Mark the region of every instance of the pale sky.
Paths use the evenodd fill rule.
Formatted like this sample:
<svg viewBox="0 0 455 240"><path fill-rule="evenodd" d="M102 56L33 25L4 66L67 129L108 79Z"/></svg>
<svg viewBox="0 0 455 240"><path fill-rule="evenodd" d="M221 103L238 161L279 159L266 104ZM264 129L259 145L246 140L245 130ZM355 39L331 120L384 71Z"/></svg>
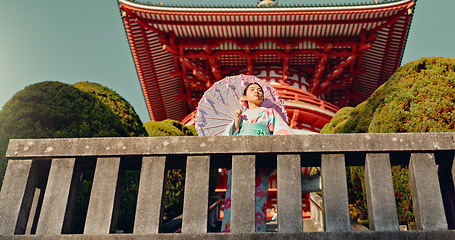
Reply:
<svg viewBox="0 0 455 240"><path fill-rule="evenodd" d="M0 108L17 92L34 83L50 80L71 84L83 81L95 82L114 90L131 103L144 123L150 120L132 58L116 0L0 0ZM429 56L441 56L455 58L455 49L453 45L455 38L454 16L455 0L418 0L403 58L402 64ZM178 3L189 5L227 5L227 3L234 5L257 5L257 0L232 0L228 1L210 0L179 0L170 1L162 0L149 2ZM278 0L279 5L326 3L351 3L368 1L318 0Z"/></svg>

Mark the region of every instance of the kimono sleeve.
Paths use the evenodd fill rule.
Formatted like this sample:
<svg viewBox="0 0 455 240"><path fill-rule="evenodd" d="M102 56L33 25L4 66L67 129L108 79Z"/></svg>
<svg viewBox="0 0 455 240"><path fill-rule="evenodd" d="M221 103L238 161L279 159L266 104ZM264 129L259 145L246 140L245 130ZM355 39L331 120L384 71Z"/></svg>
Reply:
<svg viewBox="0 0 455 240"><path fill-rule="evenodd" d="M239 132L239 128L232 134L234 126L234 121L233 121L228 125L227 126L225 130L222 134L222 136L238 135Z"/></svg>
<svg viewBox="0 0 455 240"><path fill-rule="evenodd" d="M270 109L269 116L269 120L268 127L270 131L273 131L273 135L294 135L294 133L290 127L288 125L274 109Z"/></svg>

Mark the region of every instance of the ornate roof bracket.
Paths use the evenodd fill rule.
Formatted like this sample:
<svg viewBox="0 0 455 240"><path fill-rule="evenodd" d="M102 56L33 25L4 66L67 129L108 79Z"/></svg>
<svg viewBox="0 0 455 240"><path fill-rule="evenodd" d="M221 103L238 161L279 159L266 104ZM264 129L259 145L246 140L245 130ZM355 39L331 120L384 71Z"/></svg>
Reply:
<svg viewBox="0 0 455 240"><path fill-rule="evenodd" d="M184 65L182 65L183 76L182 77L184 82L185 82L192 86L186 88L187 90L185 95L187 104L186 107L189 108L189 112L190 112L196 109L198 102L198 100L193 98L192 95L193 95L192 90L194 89L205 90L207 89L206 84L201 83L201 81L193 76L188 76L187 71L187 67Z"/></svg>
<svg viewBox="0 0 455 240"><path fill-rule="evenodd" d="M290 45L292 44L286 44L284 47L284 53L285 53L282 70L282 76L283 76L282 80L282 84L286 85L290 84L288 82L288 74L290 62L290 58L294 56L296 54L291 53L293 46ZM279 45L281 44L276 44L280 47L283 47Z"/></svg>
<svg viewBox="0 0 455 240"><path fill-rule="evenodd" d="M200 79L195 79L195 77L193 76L184 75L184 81L190 83L193 88L201 90L205 90L207 89L206 85L197 80L199 80ZM191 91L190 91L186 94L189 96L191 95Z"/></svg>
<svg viewBox="0 0 455 240"><path fill-rule="evenodd" d="M244 49L234 50L215 49L228 40L213 42L213 39L203 43L193 43L173 40L178 43L172 46L163 43L163 49L175 55L180 51L179 56L185 56L185 61L181 60L181 64L186 64L186 67L192 70L192 74L206 83L206 87L218 80L222 79L223 75L230 72L225 68L223 72L218 61L222 56L231 55L236 55L246 60L246 67L250 75L254 73L253 63L254 59L259 57L264 54L272 54L279 58L283 58L282 69L282 84L287 84L287 76L290 65L290 59L299 54L314 54L314 56L320 58L316 68L312 71L313 75L311 83L312 94L322 94L321 91L326 92L330 91L329 86L333 86L331 82L342 74L345 67L335 66L332 69L326 76L324 81L320 81L326 69L330 69L330 64L326 65L329 58L345 58L349 60L353 55L361 59L363 52L371 48L371 41L376 40L376 34L368 34L363 29L360 35L360 41L345 43L341 42L325 43L314 39L310 40L322 48L322 50L312 49L293 49L299 44L295 42L276 45L285 49L267 50L252 50L251 46L257 47L260 43L245 43L241 41L234 41L237 46ZM206 71L203 67L196 64L199 59L205 59L206 63L211 67ZM362 73L353 67L352 63L350 72L355 73ZM192 82L192 86L197 86L198 89L202 89L202 85ZM350 47L351 51L345 49ZM344 46L344 50L339 48ZM320 86L321 82L325 83ZM194 59L194 61L189 60Z"/></svg>
<svg viewBox="0 0 455 240"><path fill-rule="evenodd" d="M199 64L196 63L195 60L186 58L187 57L180 57L180 62L188 68L192 70L192 74L198 78L206 83L206 87L208 88L213 85L214 81L212 74L205 68L204 68Z"/></svg>
<svg viewBox="0 0 455 240"><path fill-rule="evenodd" d="M332 68L330 72L329 72L321 85L315 89L312 89L311 92L317 96L318 96L327 92L332 88L336 87L331 85L332 80L333 80L342 74L345 68L355 63L356 57L355 53L354 55L348 57L340 62L339 64ZM345 84L344 80L341 85L337 84L341 86Z"/></svg>
<svg viewBox="0 0 455 240"><path fill-rule="evenodd" d="M281 84L288 85L287 78L288 80L288 76L289 64L290 58L289 54L284 57L284 58L282 70L282 74L283 78Z"/></svg>
<svg viewBox="0 0 455 240"><path fill-rule="evenodd" d="M368 34L365 30L361 30L360 37L360 42L355 43L351 43L352 53L344 60L340 62L337 66L333 67L331 71L326 75L326 79L324 80L322 85L320 85L321 80L320 80L324 72L328 57L327 53L332 51L333 45L329 44L324 47L323 54L317 66L311 82L311 87L310 91L316 95L320 95L328 93L330 89L336 88L338 86L342 86L347 83L351 83L357 77L355 76L366 72L356 68L361 66L362 57L364 52L372 47L371 41L376 40L377 34ZM335 84L331 84L331 82L342 74L344 69L349 66L350 77L341 79L341 83ZM350 87L346 89L350 93ZM329 57L333 57L331 53ZM357 64L354 64L356 60L357 60Z"/></svg>
<svg viewBox="0 0 455 240"><path fill-rule="evenodd" d="M163 44L163 50L164 50L174 55L177 55L178 57L179 52L178 50L171 46L167 44Z"/></svg>
<svg viewBox="0 0 455 240"><path fill-rule="evenodd" d="M184 111L185 114L188 114L190 112L188 108L188 104L189 104L186 100L188 96L187 93L187 91L184 86L184 80L182 71L180 71L180 67L178 63L179 61L180 60L176 57L173 57L174 66L175 70L170 72L170 75L179 78L179 94L175 96L175 101L183 101L184 107L183 111Z"/></svg>
<svg viewBox="0 0 455 240"><path fill-rule="evenodd" d="M251 56L247 56L246 58L247 62L247 66L248 72L250 75L253 75L253 65L252 58Z"/></svg>
<svg viewBox="0 0 455 240"><path fill-rule="evenodd" d="M372 47L372 43L377 39L377 33L369 34L363 28L360 34L361 41L359 45L357 46L355 50L358 54L356 66L354 69L354 65L351 65L351 73L352 79L349 87L346 87L346 97L344 101L343 105L347 105L350 101L352 97L358 97L357 89L358 77L360 75L366 74L366 69L361 69L364 53L364 52Z"/></svg>
<svg viewBox="0 0 455 240"><path fill-rule="evenodd" d="M173 58L174 66L175 70L170 72L171 76L179 77L179 94L175 98L176 101L183 101L184 105L183 111L186 115L194 109L189 109L189 105L191 105L191 88L185 88L184 82L189 82L192 86L196 85L192 81L188 79L186 67L179 64L180 60L180 52L182 51L177 45L176 47L174 43L175 35L170 33L168 38L163 37L159 37L160 42L163 43L163 50L164 50L172 54Z"/></svg>
<svg viewBox="0 0 455 240"><path fill-rule="evenodd" d="M158 29L153 27L146 23L141 20L141 18L137 18L139 17L135 18L135 22L143 28L149 30L153 31L153 32L157 33L162 36L166 35L166 33Z"/></svg>
<svg viewBox="0 0 455 240"><path fill-rule="evenodd" d="M320 59L318 64L313 75L311 82L310 88L310 92L314 93L313 91L317 89L320 83L320 79L324 71L326 64L326 63L328 56L327 54L324 54Z"/></svg>
<svg viewBox="0 0 455 240"><path fill-rule="evenodd" d="M317 89L320 83L320 79L325 69L326 63L329 56L328 53L332 51L333 47L333 45L331 44L327 44L323 46L322 55L319 61L318 65L315 69L311 82L310 91L313 91L313 89Z"/></svg>
<svg viewBox="0 0 455 240"><path fill-rule="evenodd" d="M211 71L216 81L220 80L224 77L223 76L221 72L221 68L220 65L217 60L213 57L210 57L208 58L211 69Z"/></svg>
<svg viewBox="0 0 455 240"><path fill-rule="evenodd" d="M134 13L129 9L125 7L121 7L123 6L123 4L120 8L122 12L122 16L123 18L127 17L130 18L134 18L134 21L140 26L145 29L150 30L163 36L168 34L156 28L151 26L145 22L143 21L141 17Z"/></svg>
<svg viewBox="0 0 455 240"><path fill-rule="evenodd" d="M206 45L205 44L202 48L206 53L211 54L212 52L212 48Z"/></svg>
<svg viewBox="0 0 455 240"><path fill-rule="evenodd" d="M222 56L233 55L239 56L246 59L247 57L256 58L262 55L274 55L281 58L285 58L287 56L293 57L299 54L303 55L304 54L311 54L316 55L320 53L320 50L310 49L306 49L294 50L286 55L282 50L276 49L278 50L250 50L250 54L243 50L213 50L211 54L206 53L205 51L199 50L191 50L185 51L184 56L189 59L200 59L202 58L207 59L211 57L216 58L221 58ZM337 56L344 57L348 57L352 53L344 51L341 51L334 53Z"/></svg>

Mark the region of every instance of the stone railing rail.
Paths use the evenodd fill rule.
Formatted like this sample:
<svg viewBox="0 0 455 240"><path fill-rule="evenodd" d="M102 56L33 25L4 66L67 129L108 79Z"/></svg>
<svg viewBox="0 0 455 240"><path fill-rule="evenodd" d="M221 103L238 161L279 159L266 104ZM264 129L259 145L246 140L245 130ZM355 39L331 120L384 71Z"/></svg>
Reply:
<svg viewBox="0 0 455 240"><path fill-rule="evenodd" d="M437 172L437 164L453 165L455 148L455 133L390 133L386 134L356 134L269 136L117 138L55 139L32 139L10 140L6 156L9 161L0 195L0 239L32 238L105 239L239 239L318 239L322 238L359 239L455 239L455 232L448 229ZM254 233L254 198L255 168L263 166L277 167L278 209L278 232L264 233ZM232 167L231 233L207 233L209 174L210 168ZM324 232L304 232L301 211L300 166L321 166L324 219ZM182 226L182 233L170 234L160 233L165 170L170 167L185 168L186 174ZM353 232L350 227L345 166L365 165L365 179L371 231ZM115 234L118 213L119 177L124 169L137 169L141 171L133 233ZM411 190L417 227L417 231L399 231L394 193L391 174L391 165L408 165ZM90 167L95 170L83 234L70 234L77 192L77 184L81 169ZM450 169L452 176L455 170Z"/></svg>

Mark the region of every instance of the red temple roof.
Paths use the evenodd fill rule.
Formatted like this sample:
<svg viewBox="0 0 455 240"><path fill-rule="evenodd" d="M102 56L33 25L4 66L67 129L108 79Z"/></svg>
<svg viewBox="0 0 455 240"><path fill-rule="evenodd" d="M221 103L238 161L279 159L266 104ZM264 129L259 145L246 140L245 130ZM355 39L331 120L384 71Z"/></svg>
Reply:
<svg viewBox="0 0 455 240"><path fill-rule="evenodd" d="M180 119L193 111L202 93L214 82L226 76L245 70L250 74L255 74L258 67L269 66L278 66L282 69L280 73L282 77L281 85L293 86L309 92L338 106L355 105L365 100L378 86L387 81L400 65L410 25L415 4L414 0L406 0L361 6L299 7L259 8L255 7L243 8L202 7L196 8L152 6L122 0L118 1L133 56L149 112L152 120L162 120L167 118ZM288 73L290 69L301 72L305 77L306 83L292 80Z"/></svg>

